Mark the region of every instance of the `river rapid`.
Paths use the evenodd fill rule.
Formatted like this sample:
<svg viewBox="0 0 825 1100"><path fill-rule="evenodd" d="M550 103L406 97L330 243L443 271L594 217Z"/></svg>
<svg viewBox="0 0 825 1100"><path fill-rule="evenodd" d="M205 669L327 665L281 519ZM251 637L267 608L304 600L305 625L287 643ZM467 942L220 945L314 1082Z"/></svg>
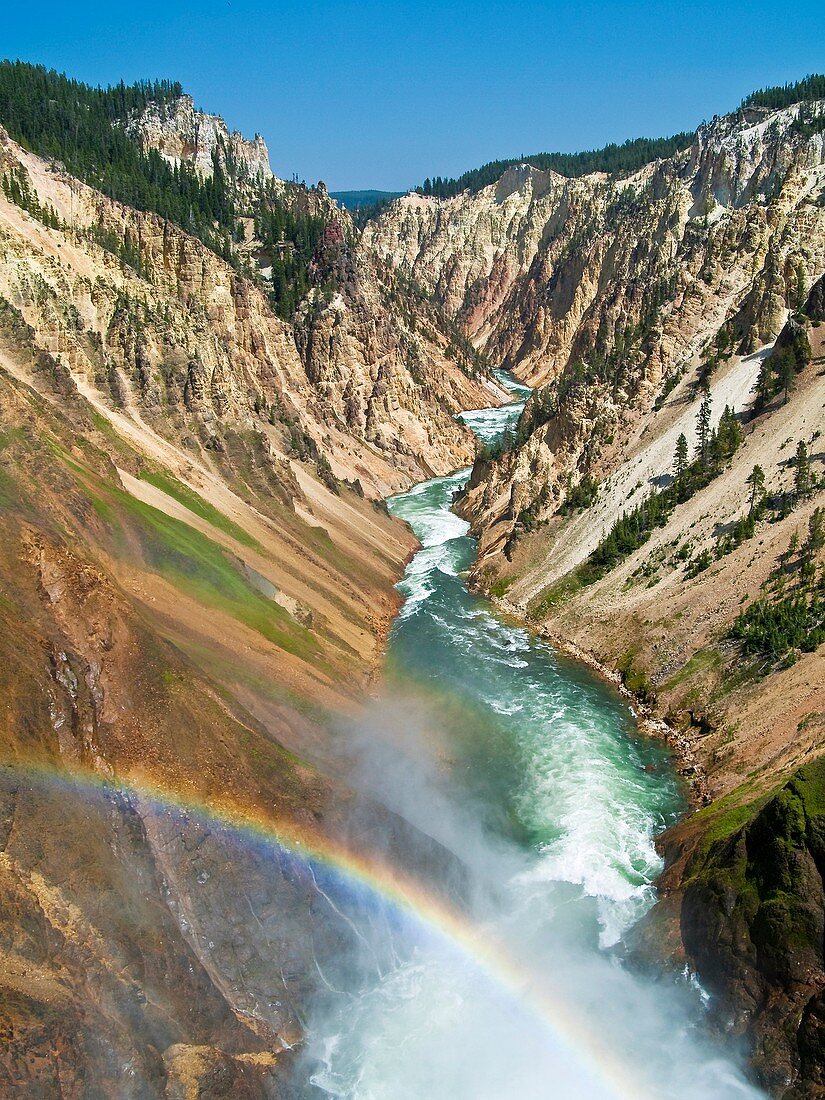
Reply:
<svg viewBox="0 0 825 1100"><path fill-rule="evenodd" d="M623 937L655 901L653 882L663 867L653 839L684 810L683 796L663 746L640 737L627 702L586 670L498 614L488 602L470 593L463 578L476 553L466 523L451 511L452 500L470 475L464 470L423 483L389 501L391 512L411 524L421 544L398 587L405 600L390 637L384 693L363 732L355 782L455 855L466 873L454 892L482 940L402 926L355 918L364 956L348 988L329 989L309 1020L309 1070L314 1095L361 1100L511 1100L622 1096L712 1100L759 1095L745 1080L732 1051L714 1047L703 1031L704 994L690 978L638 977L622 961ZM486 444L515 424L529 390L501 374L514 399L510 405L463 414L463 419ZM449 896L451 883L432 883Z"/></svg>

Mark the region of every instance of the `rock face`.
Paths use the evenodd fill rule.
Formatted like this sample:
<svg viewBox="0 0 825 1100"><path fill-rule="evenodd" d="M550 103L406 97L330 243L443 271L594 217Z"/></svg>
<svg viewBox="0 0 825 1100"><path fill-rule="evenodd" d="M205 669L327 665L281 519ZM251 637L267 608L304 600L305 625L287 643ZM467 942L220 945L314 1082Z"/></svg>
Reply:
<svg viewBox="0 0 825 1100"><path fill-rule="evenodd" d="M274 315L261 281L240 274L202 244L159 217L120 206L78 183L64 178L5 138L0 155L6 170L21 165L44 204L52 205L66 226L53 230L7 202L0 226L5 251L0 270L0 293L33 328L35 342L65 363L71 374L119 407L139 409L156 430L176 440L186 435L196 451L215 447L227 427L258 431L274 450L324 456L336 476L359 481L368 495L382 496L432 472L443 473L473 457L472 434L453 418L460 409L498 400L497 387L472 378L457 364L460 356L434 310L403 292L386 266L355 249L347 251L342 291L329 303L311 293L293 326ZM125 247L133 249L132 267L119 259ZM320 197L331 219L338 216L330 200Z"/></svg>
<svg viewBox="0 0 825 1100"><path fill-rule="evenodd" d="M821 761L801 769L777 794L755 809L746 825L734 829L723 819L715 824L714 833L728 834L701 846L687 861L681 913L682 938L690 964L703 976L712 995L712 1011L720 1026L735 1034L747 1034L754 1047L754 1063L765 1085L783 1095L790 1085L801 1085L788 1095L814 1096L824 1087L823 1066L825 1062L825 957L822 950L825 927L823 786L825 767Z"/></svg>
<svg viewBox="0 0 825 1100"><path fill-rule="evenodd" d="M345 844L368 855L370 835L379 831L388 859L416 870L448 858L442 850L341 783L338 722L360 712L398 596L393 587L415 540L375 499L471 459L473 439L453 414L500 398L497 385L471 373L467 348L438 312L376 257L357 248L342 215L322 190L283 190L327 222L316 264L336 256L339 291L330 299L310 288L292 323L273 314L265 283L239 249L233 265L160 216L120 206L1 136L0 174L26 180L26 199L0 196L0 692L0 958L0 1091L5 1096L164 1098L301 1096L288 1071L307 1002L349 957L346 904L332 907L318 888L313 865L295 849L266 841L269 832L303 836L311 849ZM140 124L146 141L208 173L214 148L263 176L269 171L263 143L246 143L183 99L167 113L149 111Z"/></svg>
<svg viewBox="0 0 825 1100"><path fill-rule="evenodd" d="M460 508L479 538L480 552L472 580L553 640L620 672L668 734L687 784L704 807L660 838L669 863L644 939L694 971L712 995L711 1012L719 1028L751 1045L756 1073L773 1093L799 1098L822 1094L823 932L821 757L825 747L825 654L798 650L769 674L746 667L726 633L742 608L769 593L822 502L822 490L795 494L795 448L805 442L817 478L824 474L819 436L825 416L823 273L825 269L825 133L799 123L801 108L751 109L700 126L689 149L617 181L599 174L572 180L524 166L509 169L495 185L443 201L413 195L397 201L365 231L369 244L430 290L489 357L538 387L503 455L477 462ZM671 482L678 436L695 453L703 379L708 384L713 428L727 404L744 424L745 442L715 480L676 507L605 574L583 580L579 568L622 515ZM785 356L801 341L812 358L758 417L753 393L768 355ZM746 514L753 466L763 469L768 497L794 504L735 547L724 540ZM825 111L821 103L804 107L805 115Z"/></svg>
<svg viewBox="0 0 825 1100"><path fill-rule="evenodd" d="M352 793L328 776L329 734L320 715L354 711L373 667L377 643L396 602L391 585L412 542L389 518L343 486L337 497L304 473L302 491L294 477L269 465L266 453L232 432L209 467L165 444L140 422L89 404L56 359L27 347L25 323L5 313L0 344L0 491L4 529L0 569L0 687L5 701L0 726L0 952L2 960L0 1091L9 1098L59 1093L68 1097L277 1096L290 1060L286 1049L300 1037L300 1006L314 991L315 960L341 951L349 931L316 891L310 865L255 835L223 826L214 809L226 805L261 822L340 840L348 826ZM408 854L416 843L377 807L362 807L364 817Z"/></svg>
<svg viewBox="0 0 825 1100"><path fill-rule="evenodd" d="M144 112L128 122L127 131L145 147L155 149L172 162L190 164L203 175L212 175L216 155L224 167L228 159L241 167L245 176L252 179L268 180L273 177L266 144L262 136L257 133L250 142L238 132L230 132L223 118L196 110L192 96L184 94L167 104L150 103Z"/></svg>
<svg viewBox="0 0 825 1100"><path fill-rule="evenodd" d="M710 301L719 312L773 275L772 290L754 295L746 339L760 343L781 326L782 305L765 300L774 291L782 300L789 280L796 290L795 251L809 270L817 267L816 243L806 236L822 184L823 135L802 136L793 130L799 106L772 113L753 110L715 119L699 129L689 150L616 181L600 173L573 180L525 165L509 168L496 185L441 201L412 194L397 201L365 230L366 241L429 289L459 318L472 338L504 366L515 367L521 377L540 382L557 374L575 355L586 355L600 342L605 352L626 329L646 320L660 345L648 370L654 387L696 336L696 324Z"/></svg>
<svg viewBox="0 0 825 1100"><path fill-rule="evenodd" d="M807 316L816 322L821 322L825 321L825 274L816 281L811 290L806 304L805 311Z"/></svg>
<svg viewBox="0 0 825 1100"><path fill-rule="evenodd" d="M689 150L616 181L599 174L572 180L523 165L509 169L496 185L444 201L412 195L397 201L364 233L368 244L432 291L489 357L533 384L553 383L532 401L517 452L489 470L470 501L480 529L502 522L512 527L525 511L533 519L547 517L585 472L599 479L611 470L621 455L623 440L723 328L737 348L750 353L777 335L790 308L796 308L825 265L825 135L797 132L798 105L781 111L752 110L713 120L699 129Z"/></svg>

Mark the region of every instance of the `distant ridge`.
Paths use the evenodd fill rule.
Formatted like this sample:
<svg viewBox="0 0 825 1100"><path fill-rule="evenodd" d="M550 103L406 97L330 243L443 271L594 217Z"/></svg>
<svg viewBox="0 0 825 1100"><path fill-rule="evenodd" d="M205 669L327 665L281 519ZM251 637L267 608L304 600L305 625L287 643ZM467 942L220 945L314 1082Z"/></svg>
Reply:
<svg viewBox="0 0 825 1100"><path fill-rule="evenodd" d="M574 153L541 153L490 162L476 169L471 170L454 179L434 178L425 180L423 185L416 188L416 192L441 198L448 198L467 190L475 192L497 181L509 167L521 163L526 163L540 170L551 170L568 177L577 177L600 171L609 173L628 174L659 158L667 158L688 147L693 137L693 131L687 131L665 138L643 138L631 139L621 144L612 143L600 149Z"/></svg>
<svg viewBox="0 0 825 1100"><path fill-rule="evenodd" d="M373 206L381 202L389 201L402 196L405 192L374 190L369 189L365 190L357 190L330 192L330 196L343 207L350 210L357 210L366 206Z"/></svg>
<svg viewBox="0 0 825 1100"><path fill-rule="evenodd" d="M656 159L669 157L690 146L694 131L685 131L669 137L628 139L622 144L611 143L599 149L573 153L541 153L491 161L456 178L429 177L415 190L420 194L449 198L465 190L477 191L497 181L507 168L515 164L525 163L542 170L552 170L564 176L575 177L601 171L620 176L629 174ZM797 103L825 98L825 74L809 74L800 81L758 90L742 99L741 107L765 107L775 110Z"/></svg>

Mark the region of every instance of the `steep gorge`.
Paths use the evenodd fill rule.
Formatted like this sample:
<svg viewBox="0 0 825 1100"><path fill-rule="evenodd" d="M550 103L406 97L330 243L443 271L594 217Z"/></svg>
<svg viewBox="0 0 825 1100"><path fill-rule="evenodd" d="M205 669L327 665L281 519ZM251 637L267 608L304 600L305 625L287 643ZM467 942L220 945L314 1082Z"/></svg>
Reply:
<svg viewBox="0 0 825 1100"><path fill-rule="evenodd" d="M525 165L508 168L497 184L442 200L415 194L397 201L365 231L372 246L430 290L492 361L538 387L509 442L480 456L460 507L481 542L474 583L563 648L594 662L635 695L652 732L670 740L701 809L661 838L671 864L661 883L662 900L639 934L644 947L694 969L713 994L718 1026L748 1037L762 1081L779 1094L812 1096L820 1086L819 998L822 989L821 896L815 841L821 822L814 762L824 750L823 648L814 640L770 658L746 656L729 634L741 609L804 592L798 546L805 546L815 602L821 562L822 449L818 439L825 416L821 299L825 254L825 103L807 101L776 109L755 104L701 126L687 150L619 179L597 174L571 179ZM697 421L707 414L714 440L727 406L743 437L716 472L651 520L635 544L617 552L611 532L624 513L644 524L652 498L668 502L678 438L685 435L688 460L700 452ZM764 506L752 523L754 466L764 474ZM796 347L809 349L788 368L785 392L772 380ZM799 443L812 472L803 492L797 476ZM810 794L792 822L788 815L803 787ZM598 549L607 565L591 564Z"/></svg>
<svg viewBox="0 0 825 1100"><path fill-rule="evenodd" d="M523 510L553 509L563 497L568 479L575 484L586 471L600 478L620 461L627 432L651 410L656 396L669 391L724 325L743 352L755 351L779 332L801 277L804 294L823 269L823 135L796 132L801 105L776 112L753 107L700 127L689 150L616 181L599 174L571 180L526 166L509 168L498 184L444 201L414 195L398 201L365 232L368 242L421 282L460 319L471 338L496 362L532 384L557 381L535 398L533 420L537 429L514 458L501 464L501 489L489 475L480 509L488 513L484 523L512 524Z"/></svg>
<svg viewBox="0 0 825 1100"><path fill-rule="evenodd" d="M818 1088L822 986L819 774L810 770L825 735L821 647L764 676L736 677L737 650L723 634L744 602L752 601L820 502L822 407L825 134L808 120L823 104L746 110L700 127L689 150L618 180L511 167L495 186L442 201L411 195L395 202L361 237L324 191L274 179L263 140L248 142L180 96L130 117L125 132L175 166L229 179L241 216L218 248L157 213L121 204L2 134L0 217L0 495L5 523L0 569L2 728L3 1046L0 1073L5 1094L161 1096L281 1096L306 1001L327 978L317 963L356 932L304 865L250 835L282 825L319 847L383 835L389 864L451 864L439 844L347 788L340 775L341 720L361 713L413 538L379 503L389 493L471 462L476 447L455 414L504 399L484 358L540 385L504 453L483 452L462 505L481 541L474 581L538 629L611 667L675 728L684 770L708 804L662 839L670 860L660 904L641 933L713 987L720 1025L751 1036L761 1076L774 1090ZM717 478L679 505L648 541L594 583L579 587L574 575L620 512L668 482L678 432L693 440L703 377L708 377L716 426L725 403L747 422L746 440ZM273 303L272 264L292 243L264 255L253 204L263 194L323 225L294 314ZM754 461L766 468L771 496L793 493L795 441L808 441L816 489L705 570L690 570L741 517ZM751 424L751 391L774 342L792 344L803 328L812 356ZM765 955L766 927L793 950Z"/></svg>
<svg viewBox="0 0 825 1100"><path fill-rule="evenodd" d="M8 1096L278 1096L302 1021L302 1008L320 979L316 962L353 933L345 912L327 906L310 869L264 838L281 829L313 846L359 845L358 825L381 834L394 864L446 859L438 846L342 782L338 730L363 708L389 622L400 599L393 587L415 542L379 501L389 492L470 460L472 435L452 418L460 409L501 399L503 390L476 364L436 309L356 243L348 220L323 191L269 181L287 202L327 221L323 249L311 263L336 265L336 291L311 286L292 319L276 315L250 232L228 259L160 215L118 203L2 134L0 142L0 482L4 537L0 565L2 728L2 1092ZM206 178L218 152L241 162L238 202L268 168L264 146L227 138L224 125L182 101L163 126L162 155L186 159Z"/></svg>

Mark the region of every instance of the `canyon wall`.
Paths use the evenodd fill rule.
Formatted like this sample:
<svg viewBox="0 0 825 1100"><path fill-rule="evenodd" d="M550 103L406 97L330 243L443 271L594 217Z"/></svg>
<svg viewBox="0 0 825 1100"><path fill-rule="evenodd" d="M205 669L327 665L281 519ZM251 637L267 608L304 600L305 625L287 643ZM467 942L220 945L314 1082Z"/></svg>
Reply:
<svg viewBox="0 0 825 1100"><path fill-rule="evenodd" d="M694 971L711 995L711 1018L727 1034L745 1037L761 1081L777 1095L816 1096L821 1088L823 975L820 763L825 741L825 657L814 620L821 594L825 400L822 290L825 267L825 103L806 103L777 110L749 107L702 125L685 151L619 179L596 174L572 180L525 165L511 167L495 185L444 200L412 195L397 201L365 231L371 246L428 289L492 361L537 387L511 440L480 456L460 507L480 542L473 583L558 645L598 665L634 695L648 733L669 738L697 810L660 839L668 860L656 909L638 932L638 949ZM741 611L762 606L766 623L776 608L809 607L810 633L775 656L743 647L733 631ZM685 462L702 475L686 491L677 456L683 435ZM704 447L721 447L711 472Z"/></svg>
<svg viewBox="0 0 825 1100"><path fill-rule="evenodd" d="M798 132L799 105L775 112L754 108L700 126L689 150L618 180L596 174L572 180L525 165L510 168L496 185L441 201L413 194L396 202L364 233L369 245L413 276L459 317L468 334L489 358L534 385L553 384L536 395L520 447L484 476L483 498L472 504L485 530L498 523L512 527L522 512L548 516L585 473L603 477L620 461L628 434L690 367L724 326L739 350L752 353L779 333L788 311L825 268L825 212L821 200L825 170L825 134Z"/></svg>
<svg viewBox="0 0 825 1100"><path fill-rule="evenodd" d="M260 177L267 180L273 177L266 143L261 135L256 134L251 141L246 139L238 131L230 132L223 118L197 110L191 96L182 94L166 104L150 103L144 111L129 120L125 129L144 146L154 148L172 162L191 164L197 171L205 175L211 175L214 167L214 157L218 157L222 165L229 159L242 166L245 174L252 179Z"/></svg>
<svg viewBox="0 0 825 1100"><path fill-rule="evenodd" d="M499 386L470 366L458 334L380 260L358 249L344 216L323 192L281 185L283 194L328 219L340 276L334 296L310 289L292 321L277 317L247 239L230 262L173 223L112 200L0 135L0 500L4 521L0 571L0 742L0 839L2 988L0 1080L3 1096L284 1097L306 1005L324 979L317 960L334 958L353 933L345 907L328 905L309 864L265 837L299 834L310 849L361 848L358 827L383 835L392 862L445 859L437 845L350 791L342 781L342 730L363 708L398 597L393 587L415 545L408 530L388 515L380 497L472 459L473 440L454 413L502 398ZM184 101L151 121L159 150L205 169L216 141L265 174L265 148L245 145Z"/></svg>
<svg viewBox="0 0 825 1100"><path fill-rule="evenodd" d="M701 126L689 148L619 180L597 174L574 179L515 165L493 186L444 201L407 195L358 234L324 191L275 180L263 141L248 142L182 96L129 119L124 128L142 145L206 178L218 168L231 179L240 214L222 254L160 215L119 204L0 134L0 496L5 522L0 568L0 686L3 693L0 840L3 1094L29 1096L36 1087L84 1098L92 1087L127 1097L282 1096L305 1002L324 979L317 962L351 933L345 915L327 904L310 867L249 829L222 827L228 816L359 850L352 795L340 778L341 720L360 713L398 597L393 587L414 540L382 507L380 497L473 460L473 439L454 414L503 399L482 356L539 386L503 453L483 453L461 506L481 544L473 581L548 636L615 669L657 722L664 717L700 810L662 839L671 864L647 932L710 987L718 1024L748 1036L765 1083L811 1096L821 1083L822 923L820 757L825 735L821 646L766 667L747 661L728 632L740 609L798 583L822 493L825 133L808 119L824 105L747 109ZM673 504L641 542L598 576L581 572L620 516L671 485L679 435L694 456L704 401L714 433L729 407L743 437L695 492ZM324 225L295 314L278 317L250 203L267 197ZM393 862L432 863L446 854L376 806L361 804L363 828L382 831ZM808 346L782 384L753 407L765 364ZM776 508L749 525L755 465ZM806 444L811 477L804 493L797 487L798 443Z"/></svg>

